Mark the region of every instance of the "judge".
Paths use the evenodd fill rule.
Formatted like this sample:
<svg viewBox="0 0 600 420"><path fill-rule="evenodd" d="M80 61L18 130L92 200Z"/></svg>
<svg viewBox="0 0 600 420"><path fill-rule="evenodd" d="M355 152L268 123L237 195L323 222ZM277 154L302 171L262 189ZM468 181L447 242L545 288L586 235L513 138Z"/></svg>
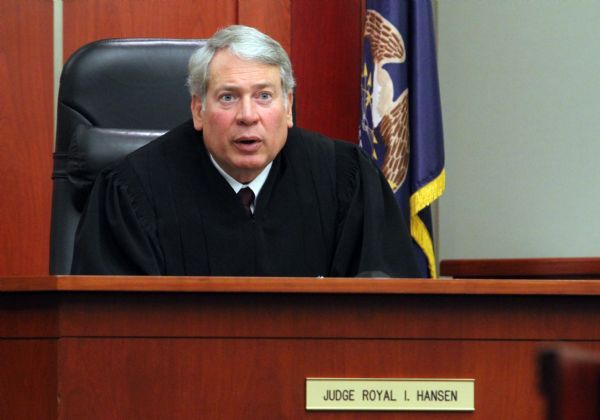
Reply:
<svg viewBox="0 0 600 420"><path fill-rule="evenodd" d="M289 57L278 43L255 29L243 26L231 26L218 32L190 58L188 83L191 95L192 119L105 169L98 176L77 229L72 274L278 276L331 276L384 275L396 277L415 277L418 273L406 224L386 181L377 168L357 146L293 127L292 112L294 81Z"/></svg>

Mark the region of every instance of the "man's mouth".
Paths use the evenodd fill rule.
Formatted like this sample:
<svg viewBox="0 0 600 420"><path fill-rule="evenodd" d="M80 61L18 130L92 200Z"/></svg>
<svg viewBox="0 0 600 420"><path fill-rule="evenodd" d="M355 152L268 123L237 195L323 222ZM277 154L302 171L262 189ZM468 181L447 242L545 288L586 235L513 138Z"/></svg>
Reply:
<svg viewBox="0 0 600 420"><path fill-rule="evenodd" d="M241 137L233 141L238 149L242 150L246 152L252 152L257 150L261 142L259 138L255 137Z"/></svg>
<svg viewBox="0 0 600 420"><path fill-rule="evenodd" d="M251 143L260 141L260 139L258 136L248 135L238 136L234 141L236 142L247 143Z"/></svg>

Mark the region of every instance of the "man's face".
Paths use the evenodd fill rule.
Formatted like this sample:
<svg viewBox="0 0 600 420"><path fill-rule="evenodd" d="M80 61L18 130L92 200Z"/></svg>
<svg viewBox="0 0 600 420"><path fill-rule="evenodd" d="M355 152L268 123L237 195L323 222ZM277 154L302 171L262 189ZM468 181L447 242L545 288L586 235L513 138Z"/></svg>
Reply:
<svg viewBox="0 0 600 420"><path fill-rule="evenodd" d="M200 98L193 95L191 106L195 130L202 130L206 148L218 163L227 173L240 182L247 183L254 179L278 154L285 144L287 136L287 129L293 125L291 112L292 94L288 95L287 108L285 104L285 94L282 90L280 73L278 67L240 59L225 49L216 52L209 67L209 79L205 104L203 108Z"/></svg>

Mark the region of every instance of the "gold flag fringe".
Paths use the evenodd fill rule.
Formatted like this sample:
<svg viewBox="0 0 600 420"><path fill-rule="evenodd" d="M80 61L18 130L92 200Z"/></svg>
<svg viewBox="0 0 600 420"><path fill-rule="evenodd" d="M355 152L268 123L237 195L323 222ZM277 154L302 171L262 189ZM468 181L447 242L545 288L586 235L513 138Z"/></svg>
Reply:
<svg viewBox="0 0 600 420"><path fill-rule="evenodd" d="M433 246L433 242L430 233L424 223L417 214L442 195L445 189L445 169L443 169L439 175L432 181L411 195L410 200L410 227L411 235L415 241L423 251L427 259L430 272L432 278L437 278L437 273L435 261L435 254Z"/></svg>

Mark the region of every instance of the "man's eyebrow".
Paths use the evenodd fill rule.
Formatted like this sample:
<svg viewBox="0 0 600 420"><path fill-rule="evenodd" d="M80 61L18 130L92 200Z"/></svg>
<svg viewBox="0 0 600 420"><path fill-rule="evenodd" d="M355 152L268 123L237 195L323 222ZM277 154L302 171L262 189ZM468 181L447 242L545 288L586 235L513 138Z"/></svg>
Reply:
<svg viewBox="0 0 600 420"><path fill-rule="evenodd" d="M235 90L239 89L239 86L234 84L224 84L220 86L216 86L216 89L220 91L227 90Z"/></svg>
<svg viewBox="0 0 600 420"><path fill-rule="evenodd" d="M266 83L260 83L253 85L253 88L258 89L270 88L274 88L276 85L276 84L268 82L264 82Z"/></svg>

